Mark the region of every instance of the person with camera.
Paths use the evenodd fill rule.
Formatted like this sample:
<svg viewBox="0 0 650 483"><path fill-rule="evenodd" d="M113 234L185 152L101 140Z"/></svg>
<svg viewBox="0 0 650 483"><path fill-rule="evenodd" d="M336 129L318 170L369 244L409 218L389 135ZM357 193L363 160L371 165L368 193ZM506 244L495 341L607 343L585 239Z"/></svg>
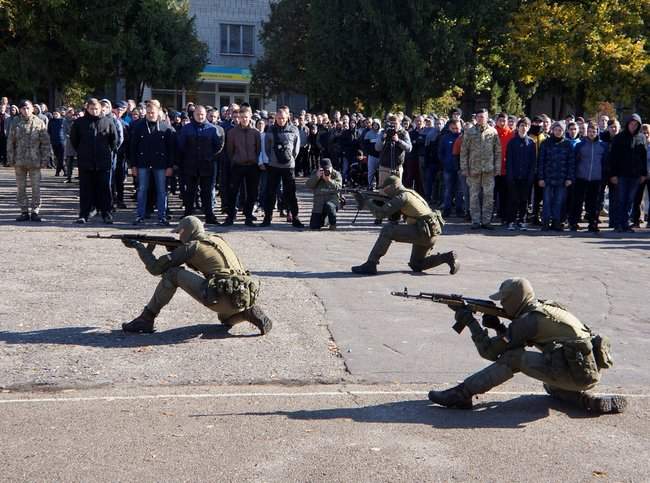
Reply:
<svg viewBox="0 0 650 483"><path fill-rule="evenodd" d="M342 178L340 173L333 169L331 160L327 158L323 158L320 162L320 167L313 172L306 183L306 187L313 191L314 195L312 211L309 226L313 230L318 230L323 226L327 218L330 230L335 230L337 220L336 213L340 206L338 191L342 186Z"/></svg>
<svg viewBox="0 0 650 483"><path fill-rule="evenodd" d="M284 201L291 213L292 225L297 228L303 228L304 226L298 217L298 205L296 195L295 170L295 162L300 150L300 140L298 129L289 122L289 107L281 106L276 113L275 122L270 128L265 139L265 144L264 148L269 160L268 169L267 191L264 221L260 226L265 227L270 226L278 188L282 180Z"/></svg>
<svg viewBox="0 0 650 483"><path fill-rule="evenodd" d="M396 175L401 181L406 153L408 153L412 150L412 146L409 134L401 126L396 115L391 114L387 117L387 121L384 129L378 137L375 144L375 149L379 154L379 186L383 185L385 180L391 175Z"/></svg>

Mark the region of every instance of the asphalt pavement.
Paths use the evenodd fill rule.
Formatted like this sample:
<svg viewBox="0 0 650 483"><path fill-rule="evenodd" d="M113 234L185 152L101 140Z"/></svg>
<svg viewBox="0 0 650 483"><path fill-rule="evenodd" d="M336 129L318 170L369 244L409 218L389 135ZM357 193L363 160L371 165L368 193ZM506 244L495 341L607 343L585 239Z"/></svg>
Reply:
<svg viewBox="0 0 650 483"><path fill-rule="evenodd" d="M218 229L262 282L261 304L274 320L274 330L263 338L247 323L228 333L216 325L214 316L180 291L159 318L155 335L126 336L118 325L140 313L158 281L147 273L135 253L117 242L87 239L90 233L129 233L134 211L118 211L115 225L105 227L97 217L86 226L75 226L77 186L47 174L44 182L43 223L17 223L13 171L0 167L0 243L2 247L0 317L0 477L4 481L471 481L649 481L649 326L646 314L649 231L625 236L611 233L546 235L541 233L472 232L458 220L451 219L438 243L440 251L455 250L463 267L453 277L444 266L421 275L408 270L408 246L394 244L373 278L352 275L349 266L364 262L379 230L363 212L353 226L353 202L341 212L338 231L298 231L277 217L270 229L248 229L240 222L228 230ZM537 382L518 375L505 385L478 398L475 412L448 410L429 406L425 393L432 387L445 388L486 364L475 351L468 333L458 335L451 330L452 313L442 305L391 297L391 290L430 291L485 297L507 276L529 277L539 297L562 301L595 331L612 337L616 367L605 372L599 392L628 394L631 408L626 414L594 418L549 399ZM308 221L309 196L301 191L302 219ZM161 235L168 230L149 223L142 232Z"/></svg>

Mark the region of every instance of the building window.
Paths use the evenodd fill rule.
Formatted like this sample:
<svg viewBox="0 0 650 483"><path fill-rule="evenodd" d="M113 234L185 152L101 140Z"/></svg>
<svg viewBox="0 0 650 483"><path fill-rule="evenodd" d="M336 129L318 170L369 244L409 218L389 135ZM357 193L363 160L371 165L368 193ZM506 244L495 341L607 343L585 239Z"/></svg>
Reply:
<svg viewBox="0 0 650 483"><path fill-rule="evenodd" d="M254 55L253 49L254 41L253 37L254 33L254 27L250 25L220 24L220 36L221 54L239 55Z"/></svg>

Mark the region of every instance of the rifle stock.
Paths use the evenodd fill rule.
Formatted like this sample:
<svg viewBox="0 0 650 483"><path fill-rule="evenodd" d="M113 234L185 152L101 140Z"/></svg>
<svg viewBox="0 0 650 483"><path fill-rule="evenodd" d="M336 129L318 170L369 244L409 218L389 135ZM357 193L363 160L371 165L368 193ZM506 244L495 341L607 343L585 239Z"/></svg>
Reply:
<svg viewBox="0 0 650 483"><path fill-rule="evenodd" d="M448 294L421 292L417 294L410 294L407 288L399 292L393 291L390 295L406 298L429 300L436 303L440 303L449 306L453 311L464 307L475 313L480 313L501 318L511 319L502 307L497 306L493 301L466 297L456 294ZM457 322L451 327L460 334L465 327L465 323ZM504 329L504 325L494 326L491 323L488 327L499 331Z"/></svg>

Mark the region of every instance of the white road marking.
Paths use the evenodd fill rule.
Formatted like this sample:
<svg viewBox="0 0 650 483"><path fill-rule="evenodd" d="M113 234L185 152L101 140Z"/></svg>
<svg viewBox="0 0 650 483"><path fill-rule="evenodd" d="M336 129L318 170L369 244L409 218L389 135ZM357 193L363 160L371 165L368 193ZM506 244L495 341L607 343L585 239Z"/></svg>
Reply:
<svg viewBox="0 0 650 483"><path fill-rule="evenodd" d="M262 397L269 398L273 397L288 398L306 398L358 396L409 396L418 395L426 399L426 390L418 391L413 390L397 391L345 390L339 391L305 392L255 392L221 393L181 394L141 394L118 396L109 396L56 397L40 398L0 399L0 404L58 403L69 402L99 402L170 399L214 399ZM512 396L531 395L545 395L545 392L492 391L488 394ZM650 394L616 394L630 398L649 399Z"/></svg>

